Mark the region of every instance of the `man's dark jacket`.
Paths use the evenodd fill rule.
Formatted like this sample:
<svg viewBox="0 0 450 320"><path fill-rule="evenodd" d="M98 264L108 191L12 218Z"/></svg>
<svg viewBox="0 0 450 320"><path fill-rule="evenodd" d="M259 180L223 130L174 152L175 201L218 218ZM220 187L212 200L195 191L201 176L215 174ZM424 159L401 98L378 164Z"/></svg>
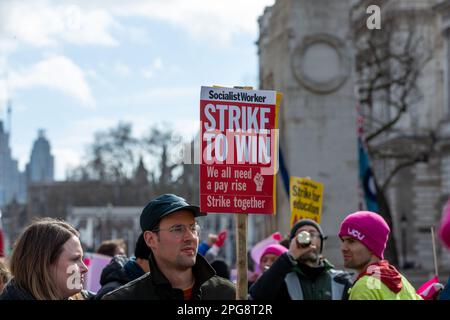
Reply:
<svg viewBox="0 0 450 320"><path fill-rule="evenodd" d="M351 274L343 271L337 270L325 259L321 260L321 266L316 268L312 268L300 263L294 264L287 254L283 253L273 264L268 270L264 272L250 288L249 293L250 299L257 300L348 300L348 289L352 286Z"/></svg>
<svg viewBox="0 0 450 320"><path fill-rule="evenodd" d="M149 258L149 262L150 272L139 278L107 294L102 298L105 300L183 300L183 290L172 287L168 280L157 266L152 253ZM195 279L195 283L192 292L192 300L234 300L236 296L234 284L228 280L217 276L214 270L209 264L201 255L197 254L195 265L192 268Z"/></svg>

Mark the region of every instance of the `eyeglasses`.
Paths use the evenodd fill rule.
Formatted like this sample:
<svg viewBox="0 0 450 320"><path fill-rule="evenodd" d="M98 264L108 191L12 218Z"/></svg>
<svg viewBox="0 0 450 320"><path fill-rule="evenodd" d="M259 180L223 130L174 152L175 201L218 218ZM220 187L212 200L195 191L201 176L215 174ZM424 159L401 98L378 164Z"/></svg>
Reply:
<svg viewBox="0 0 450 320"><path fill-rule="evenodd" d="M320 238L320 233L316 232L309 232L311 236L311 237L316 238Z"/></svg>
<svg viewBox="0 0 450 320"><path fill-rule="evenodd" d="M200 232L200 226L196 223L188 226L181 224L177 224L172 226L172 227L165 229L163 229L157 228L151 231L155 232L164 231L168 231L177 238L181 238L185 235L187 230L189 229L192 234L197 237L199 236Z"/></svg>

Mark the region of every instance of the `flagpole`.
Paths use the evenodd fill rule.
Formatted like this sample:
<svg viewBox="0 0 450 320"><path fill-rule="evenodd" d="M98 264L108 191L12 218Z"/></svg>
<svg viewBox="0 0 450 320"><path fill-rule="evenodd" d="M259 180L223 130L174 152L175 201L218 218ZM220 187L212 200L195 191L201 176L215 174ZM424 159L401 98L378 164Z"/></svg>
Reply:
<svg viewBox="0 0 450 320"><path fill-rule="evenodd" d="M438 272L437 255L436 250L435 237L434 226L431 226L432 244L433 252L434 264L435 270L435 274L438 278Z"/></svg>

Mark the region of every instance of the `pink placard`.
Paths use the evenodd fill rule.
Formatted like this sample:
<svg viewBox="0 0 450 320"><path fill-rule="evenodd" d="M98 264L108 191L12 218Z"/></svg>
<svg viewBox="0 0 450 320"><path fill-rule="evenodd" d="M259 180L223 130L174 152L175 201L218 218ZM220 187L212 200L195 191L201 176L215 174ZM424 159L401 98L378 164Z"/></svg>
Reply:
<svg viewBox="0 0 450 320"><path fill-rule="evenodd" d="M112 257L100 254L94 253L86 253L84 261L87 266L88 266L89 270L85 276L84 283L84 289L91 291L96 293L101 287L100 282L101 273L106 265L108 265L112 258Z"/></svg>

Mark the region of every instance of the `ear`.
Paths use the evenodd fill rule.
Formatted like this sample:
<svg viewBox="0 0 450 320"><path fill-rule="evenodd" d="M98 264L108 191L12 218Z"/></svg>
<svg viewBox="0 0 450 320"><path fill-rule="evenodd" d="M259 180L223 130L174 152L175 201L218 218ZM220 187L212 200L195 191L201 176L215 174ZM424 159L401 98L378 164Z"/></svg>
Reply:
<svg viewBox="0 0 450 320"><path fill-rule="evenodd" d="M146 245L151 249L153 249L154 248L157 241L158 241L157 237L158 237L157 233L156 233L149 231L145 231L143 235Z"/></svg>

